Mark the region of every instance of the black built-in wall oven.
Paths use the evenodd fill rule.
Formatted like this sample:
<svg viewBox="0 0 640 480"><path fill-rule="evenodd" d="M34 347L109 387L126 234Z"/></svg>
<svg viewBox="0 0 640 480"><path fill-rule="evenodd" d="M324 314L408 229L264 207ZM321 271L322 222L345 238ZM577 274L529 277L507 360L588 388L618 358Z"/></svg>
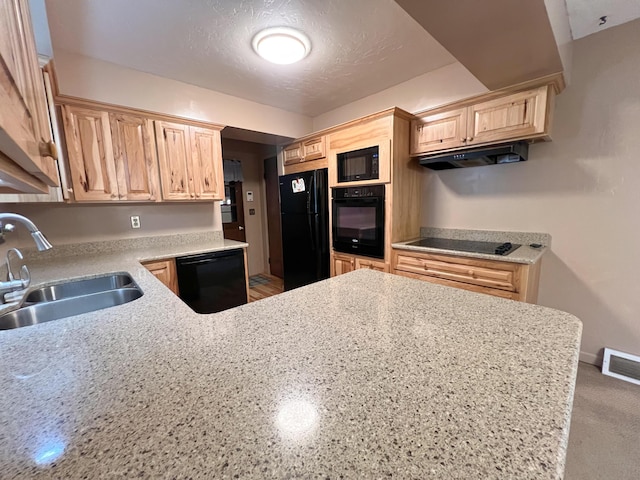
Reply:
<svg viewBox="0 0 640 480"><path fill-rule="evenodd" d="M384 258L384 185L371 185L370 186L339 188L332 188L332 237L333 249L336 251L378 258Z"/></svg>

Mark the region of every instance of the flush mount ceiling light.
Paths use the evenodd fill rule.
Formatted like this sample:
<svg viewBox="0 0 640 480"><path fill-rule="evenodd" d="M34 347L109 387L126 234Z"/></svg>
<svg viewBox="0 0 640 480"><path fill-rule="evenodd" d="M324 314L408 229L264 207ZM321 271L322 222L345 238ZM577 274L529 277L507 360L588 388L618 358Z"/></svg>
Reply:
<svg viewBox="0 0 640 480"><path fill-rule="evenodd" d="M277 64L291 64L301 60L307 56L311 49L311 44L309 39L303 32L287 27L274 27L262 30L255 35L252 41L253 49L263 58L270 62Z"/></svg>

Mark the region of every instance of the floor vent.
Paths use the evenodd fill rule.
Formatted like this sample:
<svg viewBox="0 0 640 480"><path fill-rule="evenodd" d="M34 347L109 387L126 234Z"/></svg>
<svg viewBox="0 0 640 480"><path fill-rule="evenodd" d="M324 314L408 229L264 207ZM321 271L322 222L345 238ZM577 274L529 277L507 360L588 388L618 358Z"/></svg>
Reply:
<svg viewBox="0 0 640 480"><path fill-rule="evenodd" d="M640 385L640 356L633 355L607 348L605 348L602 370L603 374L610 376L636 384Z"/></svg>

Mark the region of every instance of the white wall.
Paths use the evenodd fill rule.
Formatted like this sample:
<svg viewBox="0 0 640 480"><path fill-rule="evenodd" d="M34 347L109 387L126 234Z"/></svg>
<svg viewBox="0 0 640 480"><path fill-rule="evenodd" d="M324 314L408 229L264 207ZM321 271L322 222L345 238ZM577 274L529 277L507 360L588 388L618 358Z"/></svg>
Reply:
<svg viewBox="0 0 640 480"><path fill-rule="evenodd" d="M390 88L348 104L313 118L313 132L359 118L392 107L398 107L410 112L416 112L486 92L488 90L461 64L457 62L417 77Z"/></svg>
<svg viewBox="0 0 640 480"><path fill-rule="evenodd" d="M607 346L640 355L640 257L636 250L640 242L640 76L640 20L630 23L606 30L574 42L572 84L558 97L552 142L532 146L529 161L525 163L429 173L424 186L426 191L423 222L425 226L549 232L553 237L551 253L544 258L540 290L539 303L575 314L583 321L582 360L598 362L600 350Z"/></svg>
<svg viewBox="0 0 640 480"><path fill-rule="evenodd" d="M173 80L138 71L107 62L55 49L54 55L60 93L73 96L195 119L267 133L293 137L299 137L311 133L312 121L309 117Z"/></svg>
<svg viewBox="0 0 640 480"><path fill-rule="evenodd" d="M201 203L185 203L96 205L34 204L0 204L0 211L18 213L26 216L33 221L54 245L58 244L75 243L158 235L165 235L222 229L219 202L205 202ZM17 224L15 233L7 236L8 243L2 246L33 246L33 241L25 228ZM141 229L131 229L130 215L140 215Z"/></svg>

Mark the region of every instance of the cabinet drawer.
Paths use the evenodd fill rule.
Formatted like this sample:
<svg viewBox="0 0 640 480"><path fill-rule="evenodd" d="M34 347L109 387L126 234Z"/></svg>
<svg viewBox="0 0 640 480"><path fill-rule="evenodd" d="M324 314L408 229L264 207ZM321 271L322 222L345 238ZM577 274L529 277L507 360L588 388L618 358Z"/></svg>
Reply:
<svg viewBox="0 0 640 480"><path fill-rule="evenodd" d="M384 262L360 258L356 258L356 263L355 268L360 269L362 268L374 270L382 272L389 273L390 269L388 264Z"/></svg>
<svg viewBox="0 0 640 480"><path fill-rule="evenodd" d="M518 292L517 283L517 265L508 263L486 262L460 258L426 254L408 254L398 253L394 269L415 274L433 277L491 288L514 292Z"/></svg>
<svg viewBox="0 0 640 480"><path fill-rule="evenodd" d="M486 287L479 285L448 280L443 278L432 276L408 272L400 270L394 270L393 273L397 275L420 280L443 285L491 295L512 300L522 300L521 295L517 292L515 292L493 288Z"/></svg>

